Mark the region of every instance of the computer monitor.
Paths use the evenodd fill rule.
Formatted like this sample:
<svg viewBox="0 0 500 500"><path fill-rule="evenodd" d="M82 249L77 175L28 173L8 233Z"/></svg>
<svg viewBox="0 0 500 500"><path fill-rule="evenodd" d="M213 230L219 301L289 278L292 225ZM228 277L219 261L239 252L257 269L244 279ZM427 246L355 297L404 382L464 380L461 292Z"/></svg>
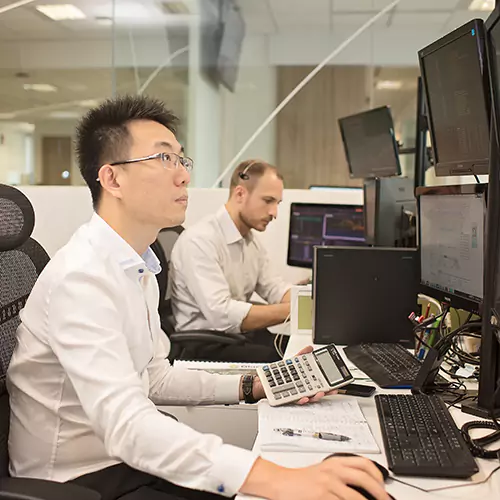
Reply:
<svg viewBox="0 0 500 500"><path fill-rule="evenodd" d="M371 179L365 181L364 186L365 239L368 245L387 247L416 247L416 205L413 181L407 178L393 177L394 178Z"/></svg>
<svg viewBox="0 0 500 500"><path fill-rule="evenodd" d="M395 136L393 120L389 107L385 106L342 118L338 120L350 174L352 178L367 178L388 177L402 174L398 151L398 146Z"/></svg>
<svg viewBox="0 0 500 500"><path fill-rule="evenodd" d="M483 300L483 287L485 235L486 200L487 184L428 187L421 187L417 189L419 216L420 272L421 292L453 307L478 313Z"/></svg>
<svg viewBox="0 0 500 500"><path fill-rule="evenodd" d="M486 60L485 35L483 21L475 19L419 51L419 58L422 77L426 97L428 121L437 176L487 174L489 169L489 108L490 104L489 77Z"/></svg>
<svg viewBox="0 0 500 500"><path fill-rule="evenodd" d="M318 204L304 203L291 203L290 215L287 264L292 266L312 268L313 262L314 246L365 246L363 205Z"/></svg>

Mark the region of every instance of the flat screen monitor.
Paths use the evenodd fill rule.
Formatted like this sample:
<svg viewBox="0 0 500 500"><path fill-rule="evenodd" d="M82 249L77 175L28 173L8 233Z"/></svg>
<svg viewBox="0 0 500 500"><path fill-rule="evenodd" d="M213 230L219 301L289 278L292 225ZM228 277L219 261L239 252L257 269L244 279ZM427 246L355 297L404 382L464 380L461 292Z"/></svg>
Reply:
<svg viewBox="0 0 500 500"><path fill-rule="evenodd" d="M483 299L483 280L485 245L486 189L486 184L430 187L422 187L417 189L419 212L420 260L420 284L423 292L453 307L478 312Z"/></svg>
<svg viewBox="0 0 500 500"><path fill-rule="evenodd" d="M389 107L385 106L339 119L339 124L350 174L352 178L365 178L388 177L401 174L401 169L397 144L392 116Z"/></svg>
<svg viewBox="0 0 500 500"><path fill-rule="evenodd" d="M489 110L490 102L484 26L482 20L473 20L418 52L423 84L426 97L428 122L434 158L436 176L488 174L489 169Z"/></svg>
<svg viewBox="0 0 500 500"><path fill-rule="evenodd" d="M217 70L220 82L229 90L234 92L238 75L240 58L242 46L246 31L246 26L238 5L232 0L224 0L222 4L222 18L223 22L222 27L222 34L217 63Z"/></svg>
<svg viewBox="0 0 500 500"><path fill-rule="evenodd" d="M314 246L365 246L363 205L316 204L304 203L291 203L290 216L287 264L293 266L311 268L313 263Z"/></svg>

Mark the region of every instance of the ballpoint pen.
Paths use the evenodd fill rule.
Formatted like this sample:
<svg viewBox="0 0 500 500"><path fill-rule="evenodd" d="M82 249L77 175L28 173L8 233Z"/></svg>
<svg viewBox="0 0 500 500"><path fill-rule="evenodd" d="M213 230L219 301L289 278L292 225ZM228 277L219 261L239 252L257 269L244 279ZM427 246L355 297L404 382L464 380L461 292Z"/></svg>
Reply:
<svg viewBox="0 0 500 500"><path fill-rule="evenodd" d="M326 432L311 432L296 430L289 428L275 428L274 430L281 433L283 435L293 437L291 436L310 437L324 440L337 441L349 441L352 439L347 436Z"/></svg>

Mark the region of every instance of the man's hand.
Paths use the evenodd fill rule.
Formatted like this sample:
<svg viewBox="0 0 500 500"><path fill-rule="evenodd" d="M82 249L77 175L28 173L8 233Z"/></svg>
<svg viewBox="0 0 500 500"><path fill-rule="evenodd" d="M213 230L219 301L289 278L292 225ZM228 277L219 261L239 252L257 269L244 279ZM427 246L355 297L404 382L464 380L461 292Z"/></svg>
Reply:
<svg viewBox="0 0 500 500"><path fill-rule="evenodd" d="M337 394L337 390L333 390L326 393L324 392L319 392L315 395L312 397L304 397L300 399L297 403L297 404L302 405L309 403L313 403L318 401L325 396L327 396ZM313 351L313 347L311 346L307 346L296 354L296 356L307 354Z"/></svg>
<svg viewBox="0 0 500 500"><path fill-rule="evenodd" d="M275 500L364 500L363 496L349 486L355 486L363 488L377 500L389 500L389 496L385 491L382 475L378 469L371 461L361 457L333 457L313 466L297 469L291 469L283 468L259 458L255 463L240 492Z"/></svg>

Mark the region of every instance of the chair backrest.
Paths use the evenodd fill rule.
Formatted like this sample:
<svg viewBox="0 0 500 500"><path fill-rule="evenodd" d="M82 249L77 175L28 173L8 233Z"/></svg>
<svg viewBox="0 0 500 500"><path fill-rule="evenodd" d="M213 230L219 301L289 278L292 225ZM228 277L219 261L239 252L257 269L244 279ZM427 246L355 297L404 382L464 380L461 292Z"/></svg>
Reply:
<svg viewBox="0 0 500 500"><path fill-rule="evenodd" d="M37 242L30 238L33 230L35 217L33 207L25 195L15 188L0 184L0 477L8 476L8 440L10 411L8 394L6 388L6 374L15 345L16 331L20 322L19 313L24 306L29 295L39 275L49 260L49 256Z"/></svg>
<svg viewBox="0 0 500 500"><path fill-rule="evenodd" d="M174 333L172 312L170 300L171 292L171 283L168 278L170 257L173 247L179 236L185 229L181 226L174 226L176 227L162 229L159 234L157 240L150 246L160 261L162 271L156 275L159 287L159 312L163 330L168 335Z"/></svg>

